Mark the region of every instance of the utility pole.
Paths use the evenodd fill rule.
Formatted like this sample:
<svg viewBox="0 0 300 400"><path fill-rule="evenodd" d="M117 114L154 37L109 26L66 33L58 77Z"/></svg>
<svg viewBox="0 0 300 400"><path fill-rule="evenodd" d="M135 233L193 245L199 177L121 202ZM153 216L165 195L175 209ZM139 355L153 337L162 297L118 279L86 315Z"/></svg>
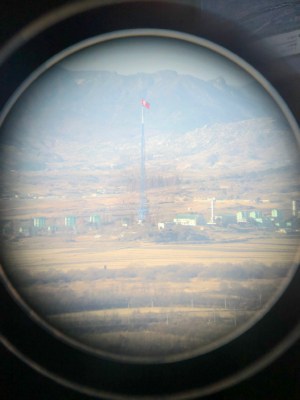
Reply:
<svg viewBox="0 0 300 400"><path fill-rule="evenodd" d="M214 211L214 204L216 200L216 198L212 198L210 199L211 201L211 207L210 205L211 213L211 217L209 222L207 223L210 225L214 225L216 224L215 220Z"/></svg>

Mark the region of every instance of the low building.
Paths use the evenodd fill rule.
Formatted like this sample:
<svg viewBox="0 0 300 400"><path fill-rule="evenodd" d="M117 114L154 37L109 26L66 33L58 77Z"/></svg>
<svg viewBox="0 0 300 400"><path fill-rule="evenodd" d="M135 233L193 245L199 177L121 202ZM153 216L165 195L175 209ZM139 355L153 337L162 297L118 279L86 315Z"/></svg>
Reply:
<svg viewBox="0 0 300 400"><path fill-rule="evenodd" d="M282 211L281 211L277 209L272 209L271 212L271 217L277 219L281 219L283 215L282 216Z"/></svg>
<svg viewBox="0 0 300 400"><path fill-rule="evenodd" d="M188 213L186 214L177 214L173 221L176 225L195 226L204 224L205 222L204 218L203 218L202 214L192 213Z"/></svg>
<svg viewBox="0 0 300 400"><path fill-rule="evenodd" d="M256 219L254 220L261 219L262 219L263 216L262 211L258 210L252 210L254 211L250 211L249 214L249 218Z"/></svg>
<svg viewBox="0 0 300 400"><path fill-rule="evenodd" d="M66 218L65 216L64 224L65 222L65 226L70 227L75 227L76 223L76 217L74 216L67 216Z"/></svg>
<svg viewBox="0 0 300 400"><path fill-rule="evenodd" d="M100 225L101 223L101 217L98 215L91 215L89 218L89 222L94 225Z"/></svg>
<svg viewBox="0 0 300 400"><path fill-rule="evenodd" d="M246 211L245 210L237 212L236 217L236 222L239 223L247 223L249 218L249 211Z"/></svg>
<svg viewBox="0 0 300 400"><path fill-rule="evenodd" d="M262 223L263 218L263 214L262 211L258 210L243 210L236 213L236 222L239 223L244 223L251 222L255 221L259 223Z"/></svg>
<svg viewBox="0 0 300 400"><path fill-rule="evenodd" d="M36 217L34 218L33 219L33 226L37 228L41 228L45 227L46 223L46 218L44 217Z"/></svg>

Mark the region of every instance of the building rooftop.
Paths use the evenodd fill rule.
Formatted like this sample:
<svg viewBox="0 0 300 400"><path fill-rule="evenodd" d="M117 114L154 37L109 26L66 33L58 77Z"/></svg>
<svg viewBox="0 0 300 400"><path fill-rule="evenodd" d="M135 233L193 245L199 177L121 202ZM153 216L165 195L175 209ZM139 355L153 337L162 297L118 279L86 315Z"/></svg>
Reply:
<svg viewBox="0 0 300 400"><path fill-rule="evenodd" d="M200 215L196 213L184 213L180 214L177 214L175 218L178 219L195 219L199 217Z"/></svg>

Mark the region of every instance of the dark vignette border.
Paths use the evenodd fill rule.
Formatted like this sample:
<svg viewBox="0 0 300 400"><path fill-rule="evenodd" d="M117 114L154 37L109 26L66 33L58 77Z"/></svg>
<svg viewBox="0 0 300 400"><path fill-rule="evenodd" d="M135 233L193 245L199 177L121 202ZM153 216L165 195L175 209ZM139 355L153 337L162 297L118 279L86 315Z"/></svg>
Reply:
<svg viewBox="0 0 300 400"><path fill-rule="evenodd" d="M41 372L64 384L86 393L111 398L139 397L180 398L196 397L216 391L250 375L288 347L299 332L299 319L297 308L300 298L299 288L300 280L300 271L298 270L286 291L265 317L237 339L210 353L177 363L154 365L139 365L110 361L82 352L61 342L33 322L31 318L21 310L12 298L4 285L0 290L0 298L3 309L2 327L3 343L20 357ZM1 107L30 73L53 55L74 44L89 37L122 29L150 28L175 30L203 37L225 47L246 60L272 81L272 73L268 71L266 54L250 51L244 44L249 39L248 34L234 27L228 22L207 13L202 12L200 8L186 4L181 1L123 1L93 2L94 7L49 26L28 41L23 41L19 47L3 61L0 67ZM292 110L293 105L287 93L285 99ZM279 63L276 68L284 68L283 64ZM275 84L278 91L282 93L280 86Z"/></svg>

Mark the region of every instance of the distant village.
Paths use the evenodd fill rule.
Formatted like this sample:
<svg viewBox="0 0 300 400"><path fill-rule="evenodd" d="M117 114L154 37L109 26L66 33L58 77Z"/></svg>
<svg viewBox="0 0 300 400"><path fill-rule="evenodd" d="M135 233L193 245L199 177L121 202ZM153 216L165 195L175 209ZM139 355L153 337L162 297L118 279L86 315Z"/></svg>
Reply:
<svg viewBox="0 0 300 400"><path fill-rule="evenodd" d="M84 216L76 215L67 215L63 217L52 217L38 216L31 218L9 220L5 219L0 220L0 232L2 237L7 238L16 238L46 235L52 235L63 233L81 234L89 230L100 232L103 228L111 225L126 228L139 225L150 225L159 232L168 231L181 226L203 230L207 227L234 229L262 229L274 231L285 234L300 232L300 200L291 200L291 207L289 215L284 211L275 208L267 210L253 209L238 210L235 214L217 214L215 205L216 199L209 199L211 204L210 208L211 214L208 220L200 213L192 212L175 214L173 219L149 224L147 221L140 221L131 217L118 216L107 218L107 215L93 214Z"/></svg>
<svg viewBox="0 0 300 400"><path fill-rule="evenodd" d="M194 226L214 225L223 227L227 227L237 225L250 228L253 227L275 230L281 233L287 233L293 231L300 231L300 201L296 200L293 200L291 206L291 212L288 217L282 210L276 209L271 209L266 212L258 209L245 210L237 211L236 214L230 214L216 215L214 203L216 199L214 197L211 201L211 217L207 222L203 215L198 213L189 213L177 214L173 220L169 222L158 222L158 229L161 230L169 228L175 225Z"/></svg>

